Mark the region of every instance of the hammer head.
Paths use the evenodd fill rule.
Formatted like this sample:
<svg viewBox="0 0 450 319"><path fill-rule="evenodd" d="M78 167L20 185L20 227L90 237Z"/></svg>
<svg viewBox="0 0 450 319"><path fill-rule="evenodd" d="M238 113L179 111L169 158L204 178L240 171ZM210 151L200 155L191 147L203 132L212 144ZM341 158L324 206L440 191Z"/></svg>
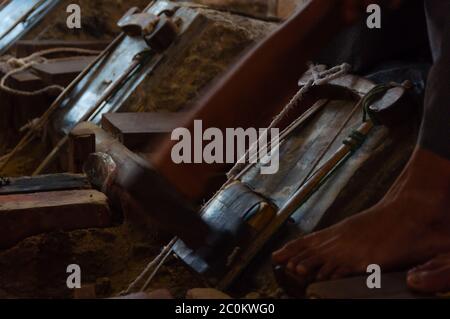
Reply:
<svg viewBox="0 0 450 319"><path fill-rule="evenodd" d="M404 121L405 118L413 112L415 112L414 108L417 104L412 99L409 91L413 85L408 81L406 81L400 85L391 82L392 86L382 96L368 107L368 111L378 123L386 126L393 127Z"/></svg>
<svg viewBox="0 0 450 319"><path fill-rule="evenodd" d="M124 162L118 165L114 175L111 179L111 183L128 193L133 200L140 205L141 209L151 216L157 225L163 229L179 237L189 246L195 248L203 246L214 233L210 226L205 222L197 212L173 186L151 166L150 162L134 154Z"/></svg>

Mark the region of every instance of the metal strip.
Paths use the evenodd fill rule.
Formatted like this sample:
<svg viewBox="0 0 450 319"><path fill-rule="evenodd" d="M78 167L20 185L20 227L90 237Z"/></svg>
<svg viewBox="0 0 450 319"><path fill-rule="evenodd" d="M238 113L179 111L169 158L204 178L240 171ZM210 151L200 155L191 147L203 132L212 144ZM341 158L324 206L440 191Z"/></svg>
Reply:
<svg viewBox="0 0 450 319"><path fill-rule="evenodd" d="M5 53L14 43L22 37L44 18L46 14L52 10L61 0L12 0L1 8L0 13L0 55Z"/></svg>

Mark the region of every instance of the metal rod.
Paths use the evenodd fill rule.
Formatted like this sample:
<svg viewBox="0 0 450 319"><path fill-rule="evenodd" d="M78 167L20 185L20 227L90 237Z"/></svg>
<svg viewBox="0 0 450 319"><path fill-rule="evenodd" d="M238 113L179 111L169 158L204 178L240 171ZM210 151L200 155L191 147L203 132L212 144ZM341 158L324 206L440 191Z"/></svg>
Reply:
<svg viewBox="0 0 450 319"><path fill-rule="evenodd" d="M26 20L33 11L43 4L46 0L41 0L35 4L27 11L11 26L0 36L0 41L21 23L26 21Z"/></svg>

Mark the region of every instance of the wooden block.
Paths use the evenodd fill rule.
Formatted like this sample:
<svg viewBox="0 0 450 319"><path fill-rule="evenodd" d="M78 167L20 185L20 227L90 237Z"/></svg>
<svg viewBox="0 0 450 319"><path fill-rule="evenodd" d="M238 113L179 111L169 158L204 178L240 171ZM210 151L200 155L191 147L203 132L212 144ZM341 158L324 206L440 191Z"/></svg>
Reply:
<svg viewBox="0 0 450 319"><path fill-rule="evenodd" d="M0 196L0 224L2 227L0 234L0 248L5 248L10 247L26 237L46 232L61 230L70 230L101 227L106 227L111 225L111 216L108 204L108 200L104 194L94 190L73 190L69 191L62 191L39 193Z"/></svg>
<svg viewBox="0 0 450 319"><path fill-rule="evenodd" d="M63 47L88 49L91 50L103 50L109 43L109 41L75 41L53 40L21 40L16 43L13 48L13 53L14 51L17 58L22 58L30 55L36 52L52 48Z"/></svg>
<svg viewBox="0 0 450 319"><path fill-rule="evenodd" d="M422 296L415 294L408 289L406 283L406 273L392 273L388 274L382 274L381 281L381 289L369 289L367 286L367 276L356 277L326 282L316 283L309 286L306 293L308 298L319 299L376 299L380 298L399 299L405 299L424 298Z"/></svg>
<svg viewBox="0 0 450 319"><path fill-rule="evenodd" d="M68 174L62 173L64 174L39 175L41 176L30 177L8 178L9 182L0 188L0 195L20 194L44 192L63 190L87 189L91 187L85 175L73 174Z"/></svg>
<svg viewBox="0 0 450 319"><path fill-rule="evenodd" d="M176 128L182 126L186 115L184 112L174 113L163 112L159 113L108 113L103 115L102 120L102 128L120 140L125 146L131 150L140 150L148 144L153 143L166 134L171 133Z"/></svg>
<svg viewBox="0 0 450 319"><path fill-rule="evenodd" d="M23 72L16 73L10 76L8 80L7 81L9 86L16 89L30 91L41 89L44 85L42 79L37 75L29 71L21 71Z"/></svg>
<svg viewBox="0 0 450 319"><path fill-rule="evenodd" d="M78 74L82 72L95 58L95 56L81 56L79 57L73 57L65 59L60 59L39 64L33 65L32 69L46 84L51 85L58 84L56 85L66 86L72 82Z"/></svg>

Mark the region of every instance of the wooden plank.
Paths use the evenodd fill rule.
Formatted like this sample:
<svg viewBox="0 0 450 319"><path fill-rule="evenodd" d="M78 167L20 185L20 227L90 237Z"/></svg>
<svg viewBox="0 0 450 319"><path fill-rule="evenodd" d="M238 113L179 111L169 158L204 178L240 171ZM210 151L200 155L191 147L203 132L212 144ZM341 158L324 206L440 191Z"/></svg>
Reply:
<svg viewBox="0 0 450 319"><path fill-rule="evenodd" d="M72 82L78 74L82 72L85 68L89 66L91 62L95 59L95 56L81 56L77 57L71 57L66 59L50 60L44 63L38 64L32 66L33 71L46 83L50 85L56 85L66 86Z"/></svg>
<svg viewBox="0 0 450 319"><path fill-rule="evenodd" d="M387 274L382 274L381 285L381 289L369 289L366 282L367 280L367 276L355 277L332 281L316 283L309 286L307 290L307 297L313 299L377 299L381 298L386 299L411 299L424 298L425 296L419 295L412 292L407 288L406 281L406 273L391 273Z"/></svg>
<svg viewBox="0 0 450 319"><path fill-rule="evenodd" d="M68 231L78 229L102 227L106 227L111 225L111 216L106 196L104 194L94 190L73 190L69 191L64 191L0 196L0 225L2 225L2 230L0 233L0 248L5 248L10 247L27 237L41 233L62 230Z"/></svg>
<svg viewBox="0 0 450 319"><path fill-rule="evenodd" d="M109 43L109 41L76 41L54 40L20 40L14 45L13 52L15 52L15 56L18 58L22 58L30 55L36 52L52 48L60 47L71 48L79 48L93 50L103 50Z"/></svg>
<svg viewBox="0 0 450 319"><path fill-rule="evenodd" d="M132 150L137 150L149 143L151 143L171 132L176 128L182 126L186 116L184 112L175 113L163 112L158 113L108 113L103 115L102 120L102 128L117 138L128 148Z"/></svg>
<svg viewBox="0 0 450 319"><path fill-rule="evenodd" d="M87 189L91 187L85 175L77 174L68 174L64 173L60 174L42 175L34 177L30 177L8 178L9 182L5 185L0 187L0 195L20 194L44 192L62 190L66 190Z"/></svg>

